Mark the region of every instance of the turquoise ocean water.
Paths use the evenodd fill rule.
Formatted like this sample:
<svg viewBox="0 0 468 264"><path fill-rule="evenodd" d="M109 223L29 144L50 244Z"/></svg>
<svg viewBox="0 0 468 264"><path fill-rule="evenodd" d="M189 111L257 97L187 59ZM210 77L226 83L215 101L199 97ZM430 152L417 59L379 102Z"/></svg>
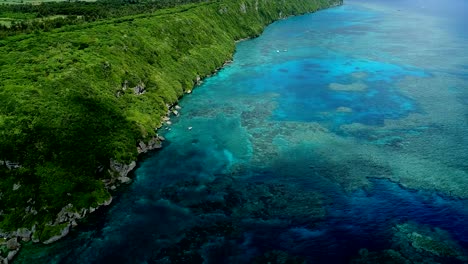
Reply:
<svg viewBox="0 0 468 264"><path fill-rule="evenodd" d="M60 242L49 246L24 247L17 263L269 263L385 263L468 263L468 53L467 2L459 0L437 1L376 1L352 0L342 6L307 15L289 18L270 25L260 37L238 43L234 61L180 100L181 115L170 117L173 124L160 130L166 139L163 149L145 157L134 174L134 182L119 193L111 207L93 216Z"/></svg>

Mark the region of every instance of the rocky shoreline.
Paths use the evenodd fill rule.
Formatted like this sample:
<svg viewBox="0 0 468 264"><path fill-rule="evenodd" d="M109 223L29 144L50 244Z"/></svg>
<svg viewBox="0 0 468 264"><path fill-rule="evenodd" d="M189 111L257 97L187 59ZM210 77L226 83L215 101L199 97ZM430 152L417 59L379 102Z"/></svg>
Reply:
<svg viewBox="0 0 468 264"><path fill-rule="evenodd" d="M79 221L100 208L111 204L113 200L112 194L107 199L99 203L96 207L82 208L78 211L71 203L61 209L56 218L53 222L46 224L42 233L51 234L46 239L41 241L35 224L30 228L21 228L12 232L2 232L0 229L0 264L8 264L12 262L21 249L21 242L30 242L48 244L55 242L68 235L72 228L76 227ZM128 175L136 168L138 160L125 164L120 163L110 158L108 172L112 177L103 181L107 190L111 192L115 191L123 184L130 184L132 180ZM154 150L161 149L165 138L157 134L146 142L141 139L136 146L138 154L144 154ZM179 116L181 108L177 103L171 105L167 104L167 110L166 115L161 118L161 125L156 130L161 129L164 125L166 129L170 129L171 121L171 116ZM186 94L190 94L194 88L202 84L204 78L207 78L215 74L221 69L232 62L232 53L231 58L227 60L221 67L217 68L210 74L203 77L197 76L192 89L186 91ZM97 172L102 172L104 168L97 168Z"/></svg>

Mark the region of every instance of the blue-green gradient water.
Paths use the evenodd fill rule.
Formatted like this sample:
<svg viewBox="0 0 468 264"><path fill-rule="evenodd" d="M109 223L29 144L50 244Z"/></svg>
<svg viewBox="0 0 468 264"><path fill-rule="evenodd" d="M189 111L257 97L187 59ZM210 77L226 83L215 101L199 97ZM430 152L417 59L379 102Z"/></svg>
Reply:
<svg viewBox="0 0 468 264"><path fill-rule="evenodd" d="M25 247L17 263L304 263L468 263L468 59L467 2L462 0L430 1L375 1L353 0L343 6L280 21L270 25L260 37L238 43L234 61L180 100L181 115L171 117L173 124L160 130L166 140L163 149L145 157L134 174L134 183L117 195L112 206L82 224L70 236L51 246Z"/></svg>

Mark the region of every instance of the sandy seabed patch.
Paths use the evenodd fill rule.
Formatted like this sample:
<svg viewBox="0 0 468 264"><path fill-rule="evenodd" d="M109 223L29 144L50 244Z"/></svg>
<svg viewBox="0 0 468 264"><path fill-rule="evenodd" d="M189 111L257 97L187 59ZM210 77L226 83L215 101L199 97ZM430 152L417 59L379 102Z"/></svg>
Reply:
<svg viewBox="0 0 468 264"><path fill-rule="evenodd" d="M364 91L367 89L367 85L361 82L355 82L357 83L345 84L333 83L329 84L329 89L336 91Z"/></svg>

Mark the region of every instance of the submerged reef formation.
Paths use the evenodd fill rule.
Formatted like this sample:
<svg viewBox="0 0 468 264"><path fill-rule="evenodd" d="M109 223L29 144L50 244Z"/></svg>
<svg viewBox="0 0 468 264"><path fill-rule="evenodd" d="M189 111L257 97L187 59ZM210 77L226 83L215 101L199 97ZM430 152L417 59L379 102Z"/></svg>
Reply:
<svg viewBox="0 0 468 264"><path fill-rule="evenodd" d="M440 229L416 224L408 221L408 223L398 224L392 228L393 236L391 243L391 248L380 251L369 251L366 249L361 249L358 257L351 262L353 264L376 263L426 263L430 264L441 263L468 263L468 258L467 251L455 242L449 233Z"/></svg>
<svg viewBox="0 0 468 264"><path fill-rule="evenodd" d="M317 193L306 191L301 191L301 187L290 184L278 183L248 182L244 182L232 177L227 176L216 178L213 182L205 183L194 181L185 182L164 188L161 192L162 198L166 199L180 206L190 208L191 212L197 215L212 213L217 213L227 215L239 221L244 221L248 219L265 220L273 219L278 220L292 221L298 223L308 223L312 226L315 221L324 217L325 213L323 206L322 196Z"/></svg>
<svg viewBox="0 0 468 264"><path fill-rule="evenodd" d="M368 88L366 84L365 83L357 82L355 83L347 84L331 83L329 86L330 89L336 91L351 91L360 92L364 91Z"/></svg>
<svg viewBox="0 0 468 264"><path fill-rule="evenodd" d="M317 222L325 217L321 195L313 192L302 191L296 186L284 184L264 183L260 182L246 183L231 177L220 177L212 182L206 183L191 181L178 184L162 190L162 198L167 199L176 206L187 208L200 218L196 226L185 232L181 240L170 247L160 249L152 256L154 261L167 261L167 263L205 263L202 261L216 259L216 254L224 255L223 251L228 250L233 262L245 262L245 249L237 242L244 240L244 233L256 230L259 226L266 225L280 227L297 226L314 227ZM288 256L285 252L275 251L255 258L257 264L264 260L276 260L280 263L303 263L304 259Z"/></svg>
<svg viewBox="0 0 468 264"><path fill-rule="evenodd" d="M252 261L252 264L262 264L266 263L283 264L305 264L307 263L305 259L299 256L292 256L290 255L286 252L278 250L274 250L274 251L267 252L264 254L260 256L255 257Z"/></svg>

